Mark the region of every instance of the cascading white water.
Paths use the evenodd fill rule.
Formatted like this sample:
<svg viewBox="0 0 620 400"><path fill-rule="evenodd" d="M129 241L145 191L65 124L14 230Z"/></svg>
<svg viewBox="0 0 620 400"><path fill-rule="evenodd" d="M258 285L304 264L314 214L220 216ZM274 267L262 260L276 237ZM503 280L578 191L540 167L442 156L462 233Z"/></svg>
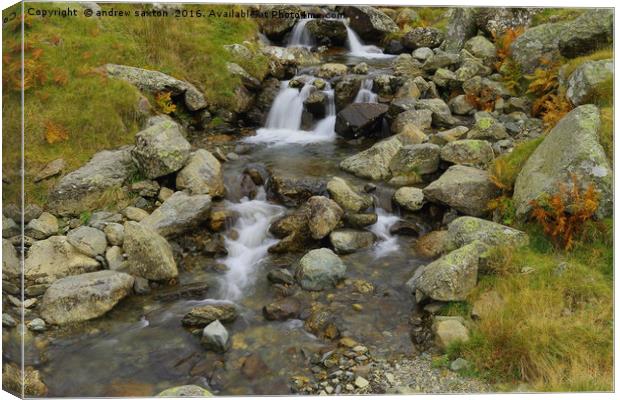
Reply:
<svg viewBox="0 0 620 400"><path fill-rule="evenodd" d="M391 234L389 230L393 224L401 219L397 216L393 215L378 207L376 211L378 219L376 223L369 228L376 235L378 242L374 248L374 255L375 259L382 257L399 249L397 237Z"/></svg>
<svg viewBox="0 0 620 400"><path fill-rule="evenodd" d="M347 33L347 43L350 53L350 55L358 57L367 58L387 58L394 57L393 55L389 55L383 54L382 50L378 47L373 45L364 45L359 37L349 26L345 24L346 29Z"/></svg>
<svg viewBox="0 0 620 400"><path fill-rule="evenodd" d="M268 248L278 241L268 233L270 225L274 219L281 215L284 211L283 207L265 202L266 195L264 190L261 186L254 200L242 199L240 203L227 203L228 209L238 214L238 218L233 228L237 235L233 238L229 236L225 237L225 246L229 254L221 262L229 268L220 281L220 298L234 301L243 297L244 289L254 282L256 277L256 270L261 261L267 254Z"/></svg>
<svg viewBox="0 0 620 400"><path fill-rule="evenodd" d="M373 82L372 78L368 78L363 81L354 101L354 103L377 103L377 99L378 95L372 92Z"/></svg>
<svg viewBox="0 0 620 400"><path fill-rule="evenodd" d="M307 23L313 20L315 18L305 18L307 19L302 19L297 22L292 31L287 47L304 47L309 48L314 46L315 44L314 38L312 34L306 27Z"/></svg>
<svg viewBox="0 0 620 400"><path fill-rule="evenodd" d="M258 129L255 136L247 137L244 141L250 143L269 143L274 145L303 144L333 141L336 135L335 131L336 111L334 97L334 91L328 82L322 92L327 96L326 116L318 122L312 131L301 130L302 117L304 108L303 104L314 89L313 82L315 78L310 78L301 90L288 87L289 81L283 81L280 90L273 103L269 112L265 128Z"/></svg>

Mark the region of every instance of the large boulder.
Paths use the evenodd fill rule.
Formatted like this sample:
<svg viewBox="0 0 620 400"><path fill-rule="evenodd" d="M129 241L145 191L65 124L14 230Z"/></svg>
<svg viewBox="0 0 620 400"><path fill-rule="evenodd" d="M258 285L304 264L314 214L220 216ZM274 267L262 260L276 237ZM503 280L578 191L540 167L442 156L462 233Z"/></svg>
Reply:
<svg viewBox="0 0 620 400"><path fill-rule="evenodd" d="M132 155L140 169L149 179L157 178L177 171L184 166L189 157L191 146L183 136L180 126L172 120L162 119L155 124L141 131L136 134L136 147L131 151Z"/></svg>
<svg viewBox="0 0 620 400"><path fill-rule="evenodd" d="M531 209L531 201L554 195L559 192L559 185L563 185L568 189L572 188L574 175L583 191L591 184L599 194L599 203L597 213L599 217L611 216L613 212L613 173L604 151L599 141L600 115L598 108L593 105L583 105L574 109L558 122L556 126L551 130L527 161L516 179L513 199L518 217L525 217Z"/></svg>
<svg viewBox="0 0 620 400"><path fill-rule="evenodd" d="M342 261L331 249L324 248L309 251L303 256L299 263L296 273L296 278L303 289L307 290L318 291L333 287L345 276L346 266Z"/></svg>
<svg viewBox="0 0 620 400"><path fill-rule="evenodd" d="M433 112L428 109L422 109L418 110L408 110L403 112L398 115L392 124L391 129L393 133L398 134L403 132L410 126L416 127L420 130L424 130L431 127Z"/></svg>
<svg viewBox="0 0 620 400"><path fill-rule="evenodd" d="M474 289L477 283L478 269L481 256L488 251L488 246L478 240L449 253L429 264L418 269L407 284L419 303L428 298L439 301L461 301L466 300L467 295Z"/></svg>
<svg viewBox="0 0 620 400"><path fill-rule="evenodd" d="M475 216L482 216L488 213L488 202L499 195L499 191L489 178L488 172L471 167L459 165L454 165L447 170L441 177L424 188L424 195L427 200L445 204L465 214Z"/></svg>
<svg viewBox="0 0 620 400"><path fill-rule="evenodd" d="M189 83L177 79L158 71L149 70L128 66L112 64L106 64L104 68L109 76L114 78L124 80L134 85L139 89L154 94L165 92L170 92L174 97L182 95L186 106L191 111L196 111L207 107L207 103L202 93L196 87Z"/></svg>
<svg viewBox="0 0 620 400"><path fill-rule="evenodd" d="M558 46L560 37L566 33L567 22L552 23L542 24L528 29L513 42L511 46L511 53L513 58L521 68L524 73L533 73L535 69L541 66L541 62L545 60L552 60L558 57Z"/></svg>
<svg viewBox="0 0 620 400"><path fill-rule="evenodd" d="M363 77L359 76L351 75L346 76L342 77L335 83L334 88L334 100L337 110L341 110L353 102L356 96L360 89Z"/></svg>
<svg viewBox="0 0 620 400"><path fill-rule="evenodd" d="M464 47L469 53L485 62L487 64L491 64L495 60L497 56L496 52L497 52L495 45L490 41L483 36L475 36L470 39L465 43Z"/></svg>
<svg viewBox="0 0 620 400"><path fill-rule="evenodd" d="M318 240L327 236L339 223L344 213L340 207L335 201L323 196L313 196L308 200L307 205L309 208L309 213L308 226L313 239Z"/></svg>
<svg viewBox="0 0 620 400"><path fill-rule="evenodd" d="M310 197L320 195L326 194L326 184L323 180L309 177L299 178L278 173L274 173L268 180L266 186L268 200L274 200L288 206L299 206L307 201Z"/></svg>
<svg viewBox="0 0 620 400"><path fill-rule="evenodd" d="M58 279L71 275L81 274L98 270L100 266L99 262L92 258L78 251L75 247L71 245L65 236L53 236L45 240L35 242L29 249L28 256L25 260L24 273L27 284L49 284Z"/></svg>
<svg viewBox="0 0 620 400"><path fill-rule="evenodd" d="M380 133L384 114L388 111L388 106L383 104L373 103L355 103L349 105L337 114L335 129L337 133L346 138L351 139Z"/></svg>
<svg viewBox="0 0 620 400"><path fill-rule="evenodd" d="M469 339L469 331L463 322L462 317L446 316L436 316L431 327L432 330L435 336L435 343L441 350L448 350L451 344L452 345L459 342L467 342Z"/></svg>
<svg viewBox="0 0 620 400"><path fill-rule="evenodd" d="M60 279L54 282L46 291L41 302L41 315L47 323L60 325L94 319L104 314L110 310L122 299L132 292L134 277L124 273L107 270L103 270Z"/></svg>
<svg viewBox="0 0 620 400"><path fill-rule="evenodd" d="M407 210L412 211L418 211L423 207L424 203L424 195L422 190L418 188L412 187L400 187L394 194L393 198L396 203Z"/></svg>
<svg viewBox="0 0 620 400"><path fill-rule="evenodd" d="M348 37L346 27L341 21L333 19L312 19L306 24L306 28L320 45L325 45L335 47L340 47L346 44L347 38Z"/></svg>
<svg viewBox="0 0 620 400"><path fill-rule="evenodd" d="M33 238L39 240L45 239L57 233L59 228L57 218L53 215L47 212L43 212L38 218L32 220L26 225L25 230L25 235Z"/></svg>
<svg viewBox="0 0 620 400"><path fill-rule="evenodd" d="M439 99L423 99L418 101L416 105L416 109L421 110L428 110L432 112L432 121L435 126L442 127L450 127L456 123L456 121L452 115L449 107L443 100Z"/></svg>
<svg viewBox="0 0 620 400"><path fill-rule="evenodd" d="M450 10L450 16L447 27L444 41L441 48L447 51L457 53L462 49L466 40L475 35L477 31L475 16L476 12L475 8L459 7L455 7Z"/></svg>
<svg viewBox="0 0 620 400"><path fill-rule="evenodd" d="M437 171L439 164L440 147L434 144L428 143L423 144L407 145L402 147L392 159L389 164L389 169L393 177L402 177L406 178L413 183L421 181L421 176Z"/></svg>
<svg viewBox="0 0 620 400"><path fill-rule="evenodd" d="M156 231L161 235L167 237L174 236L196 227L208 219L211 206L211 196L207 195L189 195L185 192L179 191L170 196L160 207L155 210L148 216L140 221L141 224Z"/></svg>
<svg viewBox="0 0 620 400"><path fill-rule="evenodd" d="M394 21L389 16L373 7L367 6L346 6L343 11L345 15L349 20L350 27L364 40L377 42L381 40L386 34L398 31L398 27Z"/></svg>
<svg viewBox="0 0 620 400"><path fill-rule="evenodd" d="M464 216L455 219L448 225L448 229L443 246L445 251L451 251L478 240L490 246L506 246L519 247L527 245L529 241L529 237L526 233L513 228L490 221L474 217Z"/></svg>
<svg viewBox="0 0 620 400"><path fill-rule="evenodd" d="M137 168L132 160L129 146L113 151L102 151L94 155L90 161L80 168L62 177L50 193L48 197L48 207L52 213L63 216L72 215L78 215L86 210L92 209L100 200L102 195L112 190L118 190L131 176L135 175Z"/></svg>
<svg viewBox="0 0 620 400"><path fill-rule="evenodd" d="M169 243L155 231L144 226L139 223L130 221L125 223L124 228L124 241L123 248L127 255L127 269L133 275L152 280L163 280L175 278L178 274L177 266L173 256L172 249Z"/></svg>
<svg viewBox="0 0 620 400"><path fill-rule="evenodd" d="M575 107L583 104L592 103L596 100L595 98L599 93L600 85L606 82L612 82L614 70L614 66L612 58L607 60L591 61L586 62L575 69L568 79L567 84L566 96ZM613 90L613 86L609 85L609 90Z"/></svg>
<svg viewBox="0 0 620 400"><path fill-rule="evenodd" d="M371 247L373 245L375 238L372 232L366 231L362 231L350 229L338 229L330 233L329 238L334 250L339 254L345 254L352 253L360 249Z"/></svg>
<svg viewBox="0 0 620 400"><path fill-rule="evenodd" d="M494 160L494 153L490 143L484 140L466 139L468 140L458 140L447 143L441 150L440 155L442 160L456 164L485 168Z"/></svg>
<svg viewBox="0 0 620 400"><path fill-rule="evenodd" d="M500 7L486 7L477 9L475 18L477 27L485 34L490 37L501 37L510 29L529 26L531 20L535 13L541 11L534 8Z"/></svg>
<svg viewBox="0 0 620 400"><path fill-rule="evenodd" d="M11 281L16 279L20 277L22 272L21 273L20 259L17 252L15 248L9 240L3 239L2 242L2 276L4 280Z"/></svg>
<svg viewBox="0 0 620 400"><path fill-rule="evenodd" d="M374 144L371 148L347 158L340 163L340 168L359 177L377 180L384 179L390 176L389 164L392 159L403 146L400 137L394 136Z"/></svg>
<svg viewBox="0 0 620 400"><path fill-rule="evenodd" d="M207 194L213 197L223 197L225 190L220 162L208 151L203 149L199 149L191 155L185 167L177 174L176 181L177 188L181 190L187 189L192 194Z"/></svg>
<svg viewBox="0 0 620 400"><path fill-rule="evenodd" d="M267 13L268 17L258 19L261 31L271 40L279 41L283 39L284 35L292 29L300 15L302 10L298 6L288 5L270 5L261 7L261 11Z"/></svg>
<svg viewBox="0 0 620 400"><path fill-rule="evenodd" d="M347 72L347 67L345 64L335 63L325 63L321 65L317 74L318 77L323 78L330 79L337 76L345 75Z"/></svg>
<svg viewBox="0 0 620 400"><path fill-rule="evenodd" d="M443 42L444 34L438 29L430 27L419 27L413 29L405 34L401 39L401 43L407 48L413 50L424 47L432 49L439 46Z"/></svg>
<svg viewBox="0 0 620 400"><path fill-rule="evenodd" d="M327 184L327 190L333 200L341 206L344 210L356 213L365 210L373 205L373 201L372 197L352 188L348 182L339 177L333 177Z"/></svg>
<svg viewBox="0 0 620 400"><path fill-rule="evenodd" d="M568 58L572 58L590 53L595 48L601 48L613 42L613 25L614 13L612 9L594 9L588 10L574 20L569 23L569 27L559 39L558 47L561 55Z"/></svg>

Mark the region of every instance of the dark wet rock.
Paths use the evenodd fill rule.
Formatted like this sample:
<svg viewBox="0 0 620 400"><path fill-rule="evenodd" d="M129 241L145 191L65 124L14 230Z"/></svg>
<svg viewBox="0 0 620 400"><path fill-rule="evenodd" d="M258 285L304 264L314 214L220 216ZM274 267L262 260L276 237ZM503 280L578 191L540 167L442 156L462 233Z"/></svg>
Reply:
<svg viewBox="0 0 620 400"><path fill-rule="evenodd" d="M188 195L187 193L179 191L170 196L160 207L155 210L148 216L140 221L140 224L154 230L162 236L168 237L177 235L197 227L204 222L208 220L211 207L211 196L207 195Z"/></svg>
<svg viewBox="0 0 620 400"><path fill-rule="evenodd" d="M272 283L277 284L281 284L290 285L294 284L294 277L288 270L284 269L271 269L267 275L267 279Z"/></svg>
<svg viewBox="0 0 620 400"><path fill-rule="evenodd" d="M208 290L209 286L208 282L193 282L195 283L184 284L181 286L177 286L166 288L159 290L155 297L158 300L166 302L182 299L191 299L198 298L202 300L205 298L205 294Z"/></svg>
<svg viewBox="0 0 620 400"><path fill-rule="evenodd" d="M338 256L330 249L322 248L320 249L312 250L305 254L300 261L296 273L296 277L302 288L308 290L318 291L330 288L335 286L337 282L344 278L346 270L346 266Z"/></svg>
<svg viewBox="0 0 620 400"><path fill-rule="evenodd" d="M178 173L176 179L176 187L180 190L188 190L190 194L207 194L216 198L225 195L225 188L223 180L221 164L209 151L203 149L199 149L190 156L186 164Z"/></svg>
<svg viewBox="0 0 620 400"><path fill-rule="evenodd" d="M261 186L265 184L268 180L270 176L270 172L268 170L264 165L257 163L253 163L247 165L244 170L244 174L246 174L250 176L253 182L257 185Z"/></svg>
<svg viewBox="0 0 620 400"><path fill-rule="evenodd" d="M157 397L209 397L214 396L208 390L199 386L195 385L184 385L170 388L163 391L158 394L157 393Z"/></svg>
<svg viewBox="0 0 620 400"><path fill-rule="evenodd" d="M164 120L141 131L136 134L136 146L132 149L131 154L142 172L150 179L157 178L178 171L184 166L190 155L190 145L184 137L178 124L170 120Z"/></svg>
<svg viewBox="0 0 620 400"><path fill-rule="evenodd" d="M169 243L155 231L141 224L130 221L125 223L124 228L125 233L123 248L127 255L127 264L128 272L133 275L142 277L151 280L162 280L174 278L178 275L177 266L172 253L172 249Z"/></svg>
<svg viewBox="0 0 620 400"><path fill-rule="evenodd" d="M442 32L436 28L426 27L428 28L418 27L408 32L402 37L401 42L406 48L413 50L422 47L433 48L437 47L442 43L444 36Z"/></svg>
<svg viewBox="0 0 620 400"><path fill-rule="evenodd" d="M380 74L373 77L373 91L380 96L384 96L388 97L394 95L395 91L400 87L402 83L401 79L393 75L385 74Z"/></svg>
<svg viewBox="0 0 620 400"><path fill-rule="evenodd" d="M182 95L186 106L191 111L196 111L207 107L207 103L203 95L198 89L188 82L182 81L160 72L127 66L112 64L106 64L104 68L108 75L114 78L124 80L134 85L139 89L154 94L166 91L171 92L173 96L178 96Z"/></svg>
<svg viewBox="0 0 620 400"><path fill-rule="evenodd" d="M127 274L108 270L89 273L62 278L54 282L45 292L41 305L41 315L48 323L60 325L75 322L83 321L99 317L114 307L121 299L130 294L134 283L134 278Z"/></svg>
<svg viewBox="0 0 620 400"><path fill-rule="evenodd" d="M402 44L399 40L391 40L385 45L384 52L385 54L389 54L398 55L407 52L407 50Z"/></svg>
<svg viewBox="0 0 620 400"><path fill-rule="evenodd" d="M559 38L558 46L561 55L568 58L572 58L590 53L595 48L601 48L613 42L613 11L610 9L591 9L569 23L569 25L565 32Z"/></svg>
<svg viewBox="0 0 620 400"><path fill-rule="evenodd" d="M98 270L101 266L96 260L80 252L68 242L66 237L62 236L53 236L48 239L36 242L31 246L27 257L25 263L24 275L28 285L33 284L51 283L58 279L71 275L75 275Z"/></svg>
<svg viewBox="0 0 620 400"><path fill-rule="evenodd" d="M513 228L490 221L473 217L463 216L456 219L449 224L447 233L444 243L444 250L451 251L476 241L480 241L490 246L510 246L519 247L527 245L529 241L528 235L526 233Z"/></svg>
<svg viewBox="0 0 620 400"><path fill-rule="evenodd" d="M251 380L259 377L265 374L270 370L263 360L258 354L254 353L245 358L241 366L241 373L247 378Z"/></svg>
<svg viewBox="0 0 620 400"><path fill-rule="evenodd" d="M400 220L393 224L389 229L390 234L396 235L413 236L419 236L428 229L421 223L413 221L405 220Z"/></svg>
<svg viewBox="0 0 620 400"><path fill-rule="evenodd" d="M92 209L94 204L99 201L102 195L111 190L119 189L137 170L132 160L129 146L118 150L110 151L103 151L95 154L89 162L80 168L62 177L50 193L48 200L48 207L53 214L64 216L71 215L78 215L85 210Z"/></svg>
<svg viewBox="0 0 620 400"><path fill-rule="evenodd" d="M135 294L140 295L144 295L150 293L151 289L148 280L144 278L140 277L134 277L134 281L133 290Z"/></svg>
<svg viewBox="0 0 620 400"><path fill-rule="evenodd" d="M426 298L441 301L460 301L465 300L467 296L476 287L480 257L488 250L488 246L479 241L475 241L449 253L435 261L417 270L412 279L407 284L419 303Z"/></svg>
<svg viewBox="0 0 620 400"><path fill-rule="evenodd" d="M380 41L386 34L398 31L398 27L392 19L384 13L373 7L365 6L346 6L343 10L345 15L349 20L350 27L365 40L376 42Z"/></svg>
<svg viewBox="0 0 620 400"><path fill-rule="evenodd" d="M322 306L313 306L308 317L305 321L304 328L311 333L321 338L334 339L340 335L340 331L336 325L334 315Z"/></svg>
<svg viewBox="0 0 620 400"><path fill-rule="evenodd" d="M303 251L314 242L311 236L308 222L310 214L309 207L304 206L293 212L274 221L271 225L269 231L278 238L283 239L278 243L268 249L273 253L281 253Z"/></svg>
<svg viewBox="0 0 620 400"><path fill-rule="evenodd" d="M202 327L208 325L214 321L218 320L222 322L232 322L238 317L238 312L236 308L233 304L223 303L211 304L193 307L182 319L182 324L186 326L193 326Z"/></svg>
<svg viewBox="0 0 620 400"><path fill-rule="evenodd" d="M313 19L306 24L306 28L313 36L318 44L337 47L345 45L347 40L347 33L346 28L342 21L327 19Z"/></svg>
<svg viewBox="0 0 620 400"><path fill-rule="evenodd" d="M600 114L598 108L593 105L584 105L574 109L560 120L556 126L548 133L543 141L528 159L516 180L513 199L518 216L525 217L531 209L531 201L556 194L559 190L558 185L563 183L568 188L572 187L572 175L577 176L581 191L592 185L599 194L599 202L596 214L600 217L608 216L612 214L613 207L612 194L613 173L598 138L600 127Z"/></svg>
<svg viewBox="0 0 620 400"><path fill-rule="evenodd" d="M337 133L346 138L350 139L367 136L380 133L381 129L382 116L387 112L389 106L375 103L355 103L349 105L337 114L335 129Z"/></svg>
<svg viewBox="0 0 620 400"><path fill-rule="evenodd" d="M269 199L277 201L287 206L298 206L304 203L311 197L317 195L322 195L326 194L326 183L322 180L314 178L302 178L290 177L279 174L273 174L267 183L267 195Z"/></svg>
<svg viewBox="0 0 620 400"><path fill-rule="evenodd" d="M301 305L300 301L294 298L290 297L285 297L263 307L263 314L266 319L272 321L285 321L283 320L298 318L301 309Z"/></svg>
<svg viewBox="0 0 620 400"><path fill-rule="evenodd" d="M375 241L375 237L371 232L348 229L339 229L331 232L329 236L330 242L337 254L345 254L352 253L358 250L371 247Z"/></svg>
<svg viewBox="0 0 620 400"><path fill-rule="evenodd" d="M304 102L305 110L309 112L315 119L319 119L324 117L326 113L327 97L325 93L321 91L316 91L311 94L308 97Z"/></svg>
<svg viewBox="0 0 620 400"><path fill-rule="evenodd" d="M227 351L230 346L230 339L229 334L225 327L221 324L219 320L215 320L205 327L202 332L202 337L201 342L207 349L222 353Z"/></svg>
<svg viewBox="0 0 620 400"><path fill-rule="evenodd" d="M360 89L361 85L361 81L363 77L357 76L345 76L338 80L334 86L334 99L337 110L342 110L348 105L352 103Z"/></svg>
<svg viewBox="0 0 620 400"><path fill-rule="evenodd" d="M291 5L266 5L261 7L261 11L268 13L269 18L260 18L258 19L261 30L270 40L281 41L285 34L291 30L297 21L294 17L296 13L301 13L302 9L297 6ZM274 18L270 17L275 13L276 17ZM280 12L283 17L277 17Z"/></svg>
<svg viewBox="0 0 620 400"><path fill-rule="evenodd" d="M461 140L453 141L445 145L441 150L440 155L442 160L456 164L485 168L494 160L494 152L489 142L482 140L466 139L468 140Z"/></svg>
<svg viewBox="0 0 620 400"><path fill-rule="evenodd" d="M488 202L498 196L498 190L494 184L490 181L488 172L467 166L456 165L451 167L437 180L428 185L424 190L424 197L430 201L442 203L454 208L462 213L474 216L482 216L488 214Z"/></svg>

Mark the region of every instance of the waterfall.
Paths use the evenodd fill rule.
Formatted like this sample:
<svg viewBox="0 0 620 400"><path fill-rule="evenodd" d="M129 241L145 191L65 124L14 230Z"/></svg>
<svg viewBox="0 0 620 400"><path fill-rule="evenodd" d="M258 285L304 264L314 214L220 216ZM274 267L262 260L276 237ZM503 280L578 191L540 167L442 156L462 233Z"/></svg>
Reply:
<svg viewBox="0 0 620 400"><path fill-rule="evenodd" d="M291 36L287 45L287 47L305 47L309 48L315 46L314 38L311 32L306 29L306 24L315 18L307 18L299 20L293 28Z"/></svg>
<svg viewBox="0 0 620 400"><path fill-rule="evenodd" d="M383 54L382 50L378 47L373 45L364 45L360 38L346 23L345 25L347 33L347 43L350 53L350 55L358 57L367 58L390 58L395 56L389 55Z"/></svg>
<svg viewBox="0 0 620 400"><path fill-rule="evenodd" d="M354 103L377 103L377 94L372 92L373 82L372 77L364 80L354 100Z"/></svg>
<svg viewBox="0 0 620 400"><path fill-rule="evenodd" d="M397 240L397 236L392 235L389 230L393 224L401 219L397 216L393 215L378 207L376 211L378 219L376 223L369 228L376 235L378 242L374 248L374 255L375 259L382 257L399 249L399 246Z"/></svg>
<svg viewBox="0 0 620 400"><path fill-rule="evenodd" d="M237 236L233 238L229 236L225 237L225 246L229 255L221 261L229 268L220 281L220 295L222 299L234 301L243 297L244 289L253 283L256 278L257 267L268 252L268 248L277 242L277 239L271 237L268 231L272 221L284 212L284 208L280 206L271 204L265 201L266 197L265 190L261 186L255 199L251 201L247 198L242 199L240 203L227 203L228 209L238 214L238 218L232 229L236 232Z"/></svg>
<svg viewBox="0 0 620 400"><path fill-rule="evenodd" d="M336 112L333 89L328 82L322 92L327 96L326 112L325 117L317 123L313 130L309 131L301 130L302 117L304 109L304 102L315 88L312 83L316 79L312 77L305 84L301 90L288 87L289 81L283 81L279 92L270 109L265 127L257 130L256 135L243 139L249 143L269 143L273 145L304 144L333 141L336 135L335 130Z"/></svg>

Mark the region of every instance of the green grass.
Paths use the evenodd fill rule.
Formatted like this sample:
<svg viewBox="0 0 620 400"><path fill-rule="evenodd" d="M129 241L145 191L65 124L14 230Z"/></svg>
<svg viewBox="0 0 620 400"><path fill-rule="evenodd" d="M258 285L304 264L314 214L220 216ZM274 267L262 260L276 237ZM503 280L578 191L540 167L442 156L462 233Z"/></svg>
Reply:
<svg viewBox="0 0 620 400"><path fill-rule="evenodd" d="M503 155L495 159L493 164L489 167L489 171L497 182L501 184L505 190L510 191L514 185L518 175L528 159L544 139L544 136L517 144L511 152Z"/></svg>
<svg viewBox="0 0 620 400"><path fill-rule="evenodd" d="M540 11L534 15L531 22L531 26L535 26L546 23L555 22L565 21L575 19L584 12L583 10L574 8L545 8Z"/></svg>
<svg viewBox="0 0 620 400"><path fill-rule="evenodd" d="M102 64L115 63L157 70L190 82L203 91L209 103L216 108L225 107L233 103L234 89L240 81L230 76L226 68L226 62L237 62L251 74L262 80L269 69L266 56L258 55L247 61L234 59L222 46L254 39L257 30L254 20L238 19L233 22L220 18L151 18L89 18L83 17L42 19L28 16L26 20L26 77L35 78L25 92L26 135L25 140L26 180L26 201L42 204L55 179L36 184L29 179L47 163L57 158L64 158L68 164L67 169L72 170L83 164L95 153L103 149L115 148L132 142L142 122L142 118L136 110L140 94L134 87L124 82L106 78L98 69ZM10 89L3 90L4 152L3 165L5 176L11 180L11 185L4 185L3 198L9 202L17 201L19 190L18 166L19 162L19 103L20 59L19 24L17 19L3 27L3 81ZM49 144L44 137L49 126L57 127L69 137L65 140ZM62 3L29 3L33 7L48 9L67 6ZM115 4L114 9L134 9L143 5L125 5ZM185 5L186 10L199 7ZM215 5L211 8L226 8Z"/></svg>
<svg viewBox="0 0 620 400"><path fill-rule="evenodd" d="M530 225L523 227L531 236L530 246L516 250L499 250L503 257L498 257L490 272L480 277L478 287L468 300L472 304L483 292L495 290L504 301L476 323L470 341L449 348L449 358L465 357L471 364L471 369L465 372L506 388L514 387L521 383L527 383L531 389L538 391L588 391L611 390L613 386L613 251L611 224L610 219L587 228L581 243L571 252L556 250L548 238L543 235L537 227ZM534 268L533 272L526 274L521 272L525 267ZM568 266L560 273L558 268L563 262Z"/></svg>

